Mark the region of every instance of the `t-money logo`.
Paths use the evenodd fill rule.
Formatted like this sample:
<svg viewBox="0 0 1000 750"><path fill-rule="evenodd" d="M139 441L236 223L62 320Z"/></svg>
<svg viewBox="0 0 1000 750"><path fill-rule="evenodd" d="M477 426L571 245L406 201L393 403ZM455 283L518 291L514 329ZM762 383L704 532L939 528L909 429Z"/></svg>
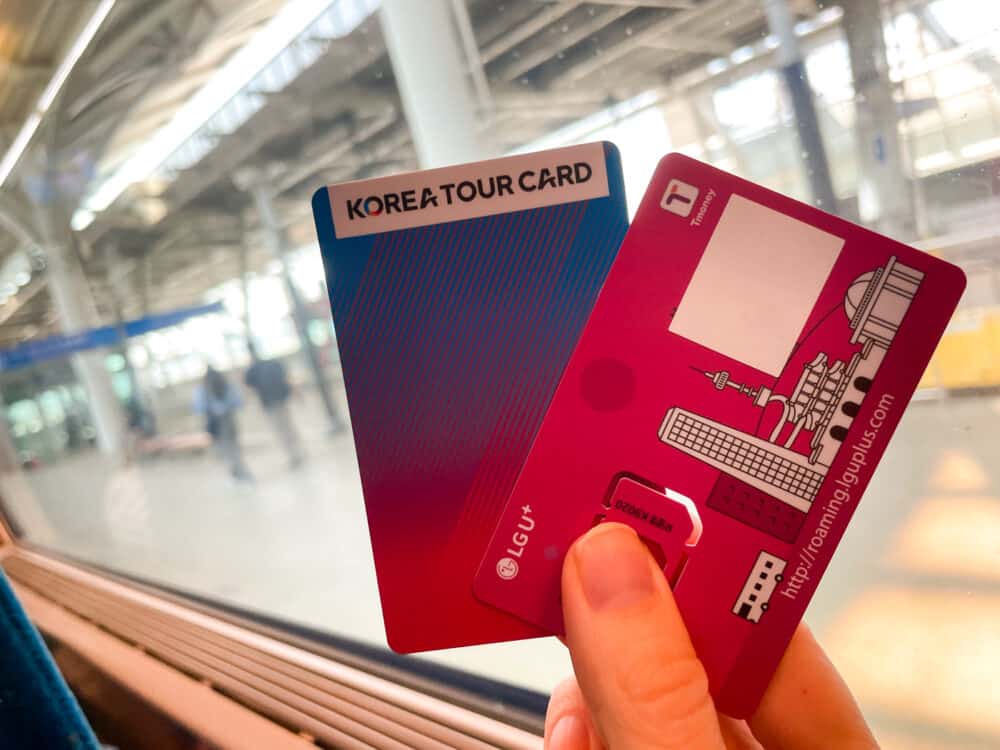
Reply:
<svg viewBox="0 0 1000 750"><path fill-rule="evenodd" d="M699 194L699 188L677 179L672 179L669 183L659 205L664 209L683 218L690 215L695 201Z"/></svg>

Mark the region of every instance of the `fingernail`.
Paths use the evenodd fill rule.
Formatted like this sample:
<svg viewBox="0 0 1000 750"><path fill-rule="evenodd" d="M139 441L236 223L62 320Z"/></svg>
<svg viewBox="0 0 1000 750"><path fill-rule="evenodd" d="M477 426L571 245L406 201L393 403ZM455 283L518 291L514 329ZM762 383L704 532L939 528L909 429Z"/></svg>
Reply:
<svg viewBox="0 0 1000 750"><path fill-rule="evenodd" d="M545 750L581 750L589 747L589 739L586 727L582 719L574 714L567 714L557 721L545 746Z"/></svg>
<svg viewBox="0 0 1000 750"><path fill-rule="evenodd" d="M574 554L585 597L592 608L596 610L610 609L629 605L650 595L655 589L648 560L649 554L637 535L630 528L616 524L602 524L593 529L574 546Z"/></svg>

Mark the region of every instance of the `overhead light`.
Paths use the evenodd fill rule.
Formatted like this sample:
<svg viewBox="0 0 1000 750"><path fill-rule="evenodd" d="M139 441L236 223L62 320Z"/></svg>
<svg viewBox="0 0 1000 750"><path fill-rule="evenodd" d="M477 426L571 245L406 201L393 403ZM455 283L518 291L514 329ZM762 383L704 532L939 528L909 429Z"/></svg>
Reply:
<svg viewBox="0 0 1000 750"><path fill-rule="evenodd" d="M729 65L726 59L720 58L716 58L706 63L706 72L711 76L718 75L728 69Z"/></svg>
<svg viewBox="0 0 1000 750"><path fill-rule="evenodd" d="M815 17L818 25L829 25L835 23L840 20L844 12L840 6L832 5L820 11Z"/></svg>
<svg viewBox="0 0 1000 750"><path fill-rule="evenodd" d="M44 114L48 110L75 66L115 4L116 0L102 0L62 61L40 97L37 106L38 111Z"/></svg>
<svg viewBox="0 0 1000 750"><path fill-rule="evenodd" d="M955 159L954 155L949 151L939 151L934 153L919 157L914 160L914 165L917 171L923 173L939 170L954 163Z"/></svg>
<svg viewBox="0 0 1000 750"><path fill-rule="evenodd" d="M756 54L754 49L751 45L747 45L734 50L730 55L730 60L733 65L739 65L753 58Z"/></svg>
<svg viewBox="0 0 1000 750"><path fill-rule="evenodd" d="M741 47L733 51L728 58L717 58L707 62L706 71L710 76L716 76L733 67L742 65L766 53L775 51L780 45L779 39L774 34L770 34L754 44ZM813 18L797 23L793 29L796 36L803 37L830 26L839 21L843 15L843 10L836 6L831 6L816 14Z"/></svg>
<svg viewBox="0 0 1000 750"><path fill-rule="evenodd" d="M34 112L25 121L11 145L0 162L0 186L2 186L22 155L24 151L40 125L42 118L38 112Z"/></svg>
<svg viewBox="0 0 1000 750"><path fill-rule="evenodd" d="M336 6L337 21L332 22L335 37L345 35L355 28L379 5L378 0L291 0L245 45L230 57L212 76L204 86L179 109L169 121L141 146L86 199L84 206L95 214L104 211L131 185L146 179L238 94L250 84L275 58L301 35L322 15Z"/></svg>
<svg viewBox="0 0 1000 750"><path fill-rule="evenodd" d="M75 40L40 96L32 112L28 117L0 162L0 187L4 183L20 159L41 123L42 119L55 100L73 69L115 4L116 0L102 0Z"/></svg>
<svg viewBox="0 0 1000 750"><path fill-rule="evenodd" d="M794 31L795 35L800 37L805 36L815 30L817 25L815 19L807 19L794 24Z"/></svg>
<svg viewBox="0 0 1000 750"><path fill-rule="evenodd" d="M157 223L166 215L168 208L167 204L163 200L153 197L139 200L136 205L137 210L147 224L152 225Z"/></svg>
<svg viewBox="0 0 1000 750"><path fill-rule="evenodd" d="M75 231L79 232L84 230L92 223L95 218L95 213L85 208L78 208L73 214L70 221L71 228Z"/></svg>
<svg viewBox="0 0 1000 750"><path fill-rule="evenodd" d="M984 157L1000 151L1000 137L995 137L989 139L976 142L963 146L960 150L962 157L968 159Z"/></svg>

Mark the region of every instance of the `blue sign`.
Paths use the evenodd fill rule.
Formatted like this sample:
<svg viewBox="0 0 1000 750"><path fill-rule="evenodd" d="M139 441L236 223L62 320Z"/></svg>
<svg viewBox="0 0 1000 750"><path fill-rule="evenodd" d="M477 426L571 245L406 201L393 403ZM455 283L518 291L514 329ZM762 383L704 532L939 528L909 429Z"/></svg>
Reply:
<svg viewBox="0 0 1000 750"><path fill-rule="evenodd" d="M16 369L52 359L60 358L82 351L113 346L125 338L139 336L156 330L173 326L197 316L223 312L224 308L221 302L176 310L124 322L121 326L104 326L71 334L57 335L34 341L28 341L10 348L0 350L0 372Z"/></svg>

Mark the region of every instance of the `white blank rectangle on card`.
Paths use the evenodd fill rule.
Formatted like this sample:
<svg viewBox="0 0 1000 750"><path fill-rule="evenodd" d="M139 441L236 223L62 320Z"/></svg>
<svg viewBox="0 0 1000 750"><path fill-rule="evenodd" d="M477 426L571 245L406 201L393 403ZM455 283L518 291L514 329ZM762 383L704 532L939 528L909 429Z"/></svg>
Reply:
<svg viewBox="0 0 1000 750"><path fill-rule="evenodd" d="M728 202L670 325L669 330L724 355L775 376L780 373L793 349L844 244L843 239L738 195L732 195Z"/></svg>

